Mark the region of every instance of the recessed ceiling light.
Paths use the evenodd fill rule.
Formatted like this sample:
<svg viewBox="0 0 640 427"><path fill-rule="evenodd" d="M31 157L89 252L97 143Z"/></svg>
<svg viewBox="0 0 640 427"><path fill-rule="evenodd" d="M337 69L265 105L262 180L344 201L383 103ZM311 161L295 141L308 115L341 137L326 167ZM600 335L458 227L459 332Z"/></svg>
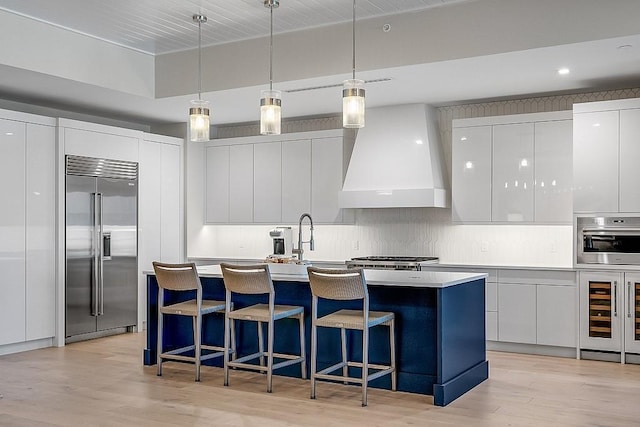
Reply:
<svg viewBox="0 0 640 427"><path fill-rule="evenodd" d="M464 136L459 139L462 141L466 141L467 139L468 138Z"/></svg>
<svg viewBox="0 0 640 427"><path fill-rule="evenodd" d="M15 134L12 132L6 132L5 135L7 136L11 136Z"/></svg>
<svg viewBox="0 0 640 427"><path fill-rule="evenodd" d="M559 69L557 71L559 75L566 75L570 73L570 72L569 68L564 67Z"/></svg>
<svg viewBox="0 0 640 427"><path fill-rule="evenodd" d="M419 139L415 141L417 143L415 144L422 145L423 143L424 142L420 139Z"/></svg>

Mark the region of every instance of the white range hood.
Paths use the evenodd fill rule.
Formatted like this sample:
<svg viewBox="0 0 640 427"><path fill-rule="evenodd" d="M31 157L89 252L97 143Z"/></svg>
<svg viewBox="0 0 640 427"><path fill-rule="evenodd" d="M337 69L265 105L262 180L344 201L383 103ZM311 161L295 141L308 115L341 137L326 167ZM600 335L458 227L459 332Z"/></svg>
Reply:
<svg viewBox="0 0 640 427"><path fill-rule="evenodd" d="M431 207L448 207L448 192L445 185L444 174L444 167L435 112L434 108L423 103L366 109L366 126L358 131L342 190L339 195L340 207L345 208Z"/></svg>

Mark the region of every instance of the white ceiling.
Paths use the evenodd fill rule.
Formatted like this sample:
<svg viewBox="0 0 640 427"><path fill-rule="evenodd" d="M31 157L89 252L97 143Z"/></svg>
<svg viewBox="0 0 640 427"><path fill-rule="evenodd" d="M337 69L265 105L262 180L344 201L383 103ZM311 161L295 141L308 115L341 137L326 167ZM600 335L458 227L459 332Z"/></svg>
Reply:
<svg viewBox="0 0 640 427"><path fill-rule="evenodd" d="M640 22L637 31L621 37L617 31L620 22L604 19L598 23L599 36L584 42L561 42L572 34L571 28L594 24L574 22L568 17L565 28L559 28L548 46L489 55L469 55L463 58L358 72L358 78L368 79L390 78L388 82L372 83L367 86L367 107L417 102L437 105L493 99L640 86ZM204 44L218 44L268 35L268 14L260 0L110 0L0 0L0 8L86 34L140 51L156 54L194 48L197 44L197 28L190 16L197 11L206 14L211 22L203 25ZM189 101L194 94L152 99L14 67L0 66L0 97L35 104L146 124L184 122ZM340 88L330 88L304 92L286 93L293 88L339 84L350 75L346 69L344 74L277 83L283 93L283 117L297 117L339 113L341 109ZM351 20L351 0L281 0L276 19L277 32L288 32ZM217 124L257 121L259 92L263 85L203 93L203 97L212 103L212 123ZM494 5L500 0L358 0L358 16L362 18L394 14L437 6L445 8L460 4L464 6L489 2ZM556 69L567 66L572 72L565 76L558 75ZM616 0L611 3L633 5L638 0ZM591 5L597 4L598 0L580 0ZM554 0L536 0L550 5ZM629 15L629 21L638 22L635 17ZM519 36L505 33L504 38Z"/></svg>
<svg viewBox="0 0 640 427"><path fill-rule="evenodd" d="M260 0L83 0L0 0L0 9L15 13L150 54L159 54L196 48L198 38L197 24L193 23L192 16L197 13L206 15L209 21L202 26L203 45L212 45L265 36L269 34L269 13ZM280 6L274 14L274 33L281 33L351 21L353 9L351 0L281 0ZM442 5L465 2L471 0L358 0L356 6L357 19L362 19L425 9Z"/></svg>

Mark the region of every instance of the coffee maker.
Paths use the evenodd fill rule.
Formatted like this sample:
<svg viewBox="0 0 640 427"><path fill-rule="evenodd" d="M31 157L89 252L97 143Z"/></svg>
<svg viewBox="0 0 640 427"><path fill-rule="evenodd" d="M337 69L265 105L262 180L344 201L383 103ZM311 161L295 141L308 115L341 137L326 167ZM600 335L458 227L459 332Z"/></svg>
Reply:
<svg viewBox="0 0 640 427"><path fill-rule="evenodd" d="M292 257L292 247L293 243L292 236L292 227L277 227L271 230L270 230L269 234L272 239L273 245L273 256L278 257Z"/></svg>

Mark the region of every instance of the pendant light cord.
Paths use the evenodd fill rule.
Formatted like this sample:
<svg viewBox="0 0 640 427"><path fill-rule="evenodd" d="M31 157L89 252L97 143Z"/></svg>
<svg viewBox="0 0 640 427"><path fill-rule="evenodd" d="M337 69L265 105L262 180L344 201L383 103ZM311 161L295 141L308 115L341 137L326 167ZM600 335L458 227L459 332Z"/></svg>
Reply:
<svg viewBox="0 0 640 427"><path fill-rule="evenodd" d="M198 42L198 54L199 52L198 59L198 100L201 100L202 82L201 72L202 66L202 52L201 48L202 36L201 28L202 24L202 19L198 19L198 29L199 33Z"/></svg>
<svg viewBox="0 0 640 427"><path fill-rule="evenodd" d="M269 82L270 86L269 87L271 92L273 89L273 81L272 77L273 73L273 21L273 6L270 6L270 47L269 56L270 60L269 67Z"/></svg>
<svg viewBox="0 0 640 427"><path fill-rule="evenodd" d="M353 0L353 4L352 25L352 75L355 81L356 59L355 53L356 47L355 23L356 21L356 0Z"/></svg>

